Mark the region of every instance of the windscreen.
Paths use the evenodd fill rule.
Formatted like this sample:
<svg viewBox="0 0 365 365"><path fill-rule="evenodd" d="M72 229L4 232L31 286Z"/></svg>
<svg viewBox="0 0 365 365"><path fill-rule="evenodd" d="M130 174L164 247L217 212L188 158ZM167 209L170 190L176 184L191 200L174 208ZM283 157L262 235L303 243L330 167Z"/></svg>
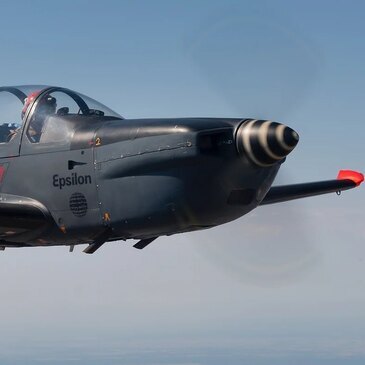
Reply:
<svg viewBox="0 0 365 365"><path fill-rule="evenodd" d="M13 88L4 87L0 89L0 143L4 144L13 141L21 129L23 124L22 113L23 106L25 94L18 90Z"/></svg>

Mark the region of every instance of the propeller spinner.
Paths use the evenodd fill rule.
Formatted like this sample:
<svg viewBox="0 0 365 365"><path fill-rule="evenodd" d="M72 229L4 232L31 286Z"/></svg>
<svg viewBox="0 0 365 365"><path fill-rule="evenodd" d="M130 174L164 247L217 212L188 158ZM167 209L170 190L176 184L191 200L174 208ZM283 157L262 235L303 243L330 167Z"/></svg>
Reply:
<svg viewBox="0 0 365 365"><path fill-rule="evenodd" d="M239 154L247 156L255 164L260 167L271 166L285 158L295 147L299 140L299 134L289 127L279 123L266 120L258 120L248 119L238 129L236 137L236 144Z"/></svg>

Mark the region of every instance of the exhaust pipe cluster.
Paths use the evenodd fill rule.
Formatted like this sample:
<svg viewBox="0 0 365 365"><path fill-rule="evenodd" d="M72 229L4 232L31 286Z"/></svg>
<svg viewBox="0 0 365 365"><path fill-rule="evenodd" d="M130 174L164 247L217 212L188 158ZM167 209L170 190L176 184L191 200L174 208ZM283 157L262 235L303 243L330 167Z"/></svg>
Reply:
<svg viewBox="0 0 365 365"><path fill-rule="evenodd" d="M236 139L236 146L239 153L241 155L247 156L255 165L262 167L271 166L285 158L295 147L299 140L299 135L291 128L279 123L266 120L255 120L249 119L242 123L237 130Z"/></svg>

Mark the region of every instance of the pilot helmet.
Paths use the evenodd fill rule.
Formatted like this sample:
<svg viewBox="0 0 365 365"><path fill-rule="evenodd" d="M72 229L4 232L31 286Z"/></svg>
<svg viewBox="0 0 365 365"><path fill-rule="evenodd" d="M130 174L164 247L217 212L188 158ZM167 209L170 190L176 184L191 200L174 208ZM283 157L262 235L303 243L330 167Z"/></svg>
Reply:
<svg viewBox="0 0 365 365"><path fill-rule="evenodd" d="M41 115L55 113L57 105L56 100L55 98L48 94L44 96L43 96L39 102L37 108L37 114ZM22 111L22 119L24 119L24 117L29 107L33 102L40 94L42 90L38 91L35 91L28 95L28 96L24 101L24 105Z"/></svg>

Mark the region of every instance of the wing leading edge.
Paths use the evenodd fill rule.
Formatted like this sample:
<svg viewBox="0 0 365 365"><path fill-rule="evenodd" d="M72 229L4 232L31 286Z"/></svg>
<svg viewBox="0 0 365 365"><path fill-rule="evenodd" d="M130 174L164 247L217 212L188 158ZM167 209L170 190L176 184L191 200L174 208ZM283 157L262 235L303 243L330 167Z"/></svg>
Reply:
<svg viewBox="0 0 365 365"><path fill-rule="evenodd" d="M277 186L272 187L259 205L265 205L283 202L301 198L309 197L319 195L336 192L339 192L357 187L364 181L364 175L358 172L347 170L341 170L335 180L305 183L291 185Z"/></svg>

